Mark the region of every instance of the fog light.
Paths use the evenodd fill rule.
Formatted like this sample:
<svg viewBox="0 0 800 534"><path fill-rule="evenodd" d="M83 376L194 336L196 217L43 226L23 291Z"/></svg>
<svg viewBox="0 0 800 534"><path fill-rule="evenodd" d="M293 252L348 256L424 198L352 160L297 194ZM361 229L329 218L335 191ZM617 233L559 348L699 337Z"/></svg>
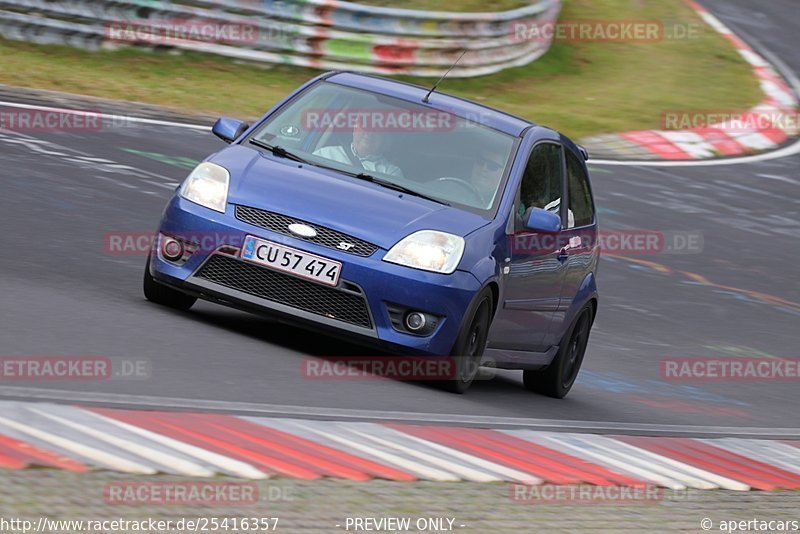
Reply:
<svg viewBox="0 0 800 534"><path fill-rule="evenodd" d="M162 254L166 260L177 261L184 255L184 248L182 243L174 238L165 236L162 245Z"/></svg>
<svg viewBox="0 0 800 534"><path fill-rule="evenodd" d="M424 314L417 312L412 312L407 315L405 320L406 326L410 331L415 332L420 330L425 327L426 323L426 318Z"/></svg>

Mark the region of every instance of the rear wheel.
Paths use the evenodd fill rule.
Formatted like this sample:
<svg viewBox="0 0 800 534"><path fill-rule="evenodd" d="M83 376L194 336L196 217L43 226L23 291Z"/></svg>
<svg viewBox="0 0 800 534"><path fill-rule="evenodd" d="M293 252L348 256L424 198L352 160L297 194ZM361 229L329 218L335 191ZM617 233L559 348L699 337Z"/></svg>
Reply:
<svg viewBox="0 0 800 534"><path fill-rule="evenodd" d="M150 261L150 255L148 257L145 268L143 283L143 289L145 297L148 301L180 310L188 310L196 302L197 298L185 294L164 285L158 283L152 276L149 269Z"/></svg>
<svg viewBox="0 0 800 534"><path fill-rule="evenodd" d="M464 393L470 386L478 372L480 364L487 342L493 307L492 293L487 289L481 292L476 300L476 304L466 318L465 327L461 331L451 352L451 360L454 364L454 378L443 383L442 386L447 390L458 393Z"/></svg>
<svg viewBox="0 0 800 534"><path fill-rule="evenodd" d="M592 311L591 306L587 305L578 314L562 340L559 350L551 364L546 369L534 371L526 370L523 374L523 381L526 389L555 398L562 398L566 396L575 382L583 360L592 323Z"/></svg>

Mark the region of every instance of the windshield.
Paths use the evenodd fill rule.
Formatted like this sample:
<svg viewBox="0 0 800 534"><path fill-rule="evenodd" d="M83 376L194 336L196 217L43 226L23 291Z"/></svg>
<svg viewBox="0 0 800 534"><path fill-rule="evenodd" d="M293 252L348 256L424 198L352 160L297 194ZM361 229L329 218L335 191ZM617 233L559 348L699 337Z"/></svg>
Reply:
<svg viewBox="0 0 800 534"><path fill-rule="evenodd" d="M271 116L250 138L260 145L278 146L311 164L333 168L349 174L366 174L379 179L378 183L396 184L412 192L473 211L487 212L497 204L514 143L514 137L456 116L451 113L363 90L322 82L312 87Z"/></svg>

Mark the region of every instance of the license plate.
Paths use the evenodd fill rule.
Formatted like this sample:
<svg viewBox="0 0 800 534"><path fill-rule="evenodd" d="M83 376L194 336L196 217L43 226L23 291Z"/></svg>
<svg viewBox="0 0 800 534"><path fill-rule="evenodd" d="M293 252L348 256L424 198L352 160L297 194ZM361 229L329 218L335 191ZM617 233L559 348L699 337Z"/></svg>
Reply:
<svg viewBox="0 0 800 534"><path fill-rule="evenodd" d="M332 286L337 286L342 263L269 241L252 236L246 236L241 254L242 259L284 272Z"/></svg>

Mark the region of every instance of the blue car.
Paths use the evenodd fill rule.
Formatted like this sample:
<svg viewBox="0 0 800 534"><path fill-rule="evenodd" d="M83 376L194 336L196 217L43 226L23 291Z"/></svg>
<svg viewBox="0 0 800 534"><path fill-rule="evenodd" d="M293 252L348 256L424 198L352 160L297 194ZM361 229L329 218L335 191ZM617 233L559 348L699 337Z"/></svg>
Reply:
<svg viewBox="0 0 800 534"><path fill-rule="evenodd" d="M178 309L189 309L198 298L273 317L323 333L341 336L395 354L453 358L455 371L442 383L451 390L464 393L482 365L523 370L525 388L561 399L569 392L579 371L598 304L596 274L599 257L596 214L586 164L587 152L556 131L476 103L398 81L347 72L329 72L310 81L283 100L252 126L230 118L219 119L212 132L229 144L195 167L166 206L143 279L146 299Z"/></svg>

